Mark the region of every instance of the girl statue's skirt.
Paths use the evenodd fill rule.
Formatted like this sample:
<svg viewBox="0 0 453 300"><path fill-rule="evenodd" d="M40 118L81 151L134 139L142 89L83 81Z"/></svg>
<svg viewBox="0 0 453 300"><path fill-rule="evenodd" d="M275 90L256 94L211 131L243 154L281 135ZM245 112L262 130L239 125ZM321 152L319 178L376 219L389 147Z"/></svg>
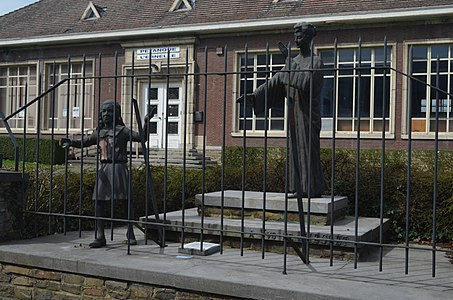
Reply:
<svg viewBox="0 0 453 300"><path fill-rule="evenodd" d="M102 163L98 171L98 177L96 181L93 193L92 199L96 201L96 195L98 201L108 201L112 199L128 199L128 187L129 173L127 163L115 163L115 167L113 163ZM113 196L111 195L113 190Z"/></svg>

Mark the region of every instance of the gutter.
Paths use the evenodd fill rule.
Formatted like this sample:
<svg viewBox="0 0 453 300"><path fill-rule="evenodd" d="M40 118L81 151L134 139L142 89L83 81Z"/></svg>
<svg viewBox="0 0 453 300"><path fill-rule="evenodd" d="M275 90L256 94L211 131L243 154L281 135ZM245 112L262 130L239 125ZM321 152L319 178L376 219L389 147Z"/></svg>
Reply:
<svg viewBox="0 0 453 300"><path fill-rule="evenodd" d="M0 47L6 48L11 47L39 45L60 44L70 43L110 41L156 36L165 36L195 34L212 34L242 32L275 29L286 29L303 20L318 26L328 26L342 24L365 24L382 23L396 21L401 22L405 21L424 20L435 20L441 17L449 16L453 16L453 5L447 6L428 7L418 8L371 11L337 14L333 14L293 17L278 18L258 20L237 21L217 23L197 24L178 26L174 26L132 29L97 32L42 36L26 38L17 38L0 40Z"/></svg>

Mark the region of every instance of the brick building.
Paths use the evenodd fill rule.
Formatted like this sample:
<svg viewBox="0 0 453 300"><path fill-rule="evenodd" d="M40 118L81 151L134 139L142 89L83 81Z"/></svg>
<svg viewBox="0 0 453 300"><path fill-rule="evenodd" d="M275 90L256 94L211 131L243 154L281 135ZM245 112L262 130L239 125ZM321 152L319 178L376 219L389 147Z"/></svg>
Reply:
<svg viewBox="0 0 453 300"><path fill-rule="evenodd" d="M84 128L96 127L99 103L108 98L121 101L126 123L130 117L130 98L135 97L143 114L149 105L157 107L157 113L151 123L151 139L153 147L181 148L185 138L188 148L199 148L203 139L203 117L206 121L206 146L217 150L222 144L224 103L226 103L226 145L242 145L244 115L234 101L244 90L251 91L265 80L266 48L269 44L269 66L274 72L285 64L276 44L281 41L285 44L293 40L293 24L302 21L313 23L318 29L314 47L323 60L326 68L344 68L335 75L332 71L325 71L324 97L321 104L323 121L322 146L330 145L334 121L339 147L354 147L357 135L357 102L360 98L362 147L378 147L381 141L383 113L385 118L387 147L393 149L405 147L409 128L408 102L412 107L412 130L415 148L429 148L434 138L434 113L439 102L439 135L441 149L451 149L453 141L453 120L451 95L441 93L436 103L436 91L421 82L409 84L405 73L411 72L420 81L430 84L439 80L441 90L453 91L453 1L392 0L232 0L228 1L184 0L43 0L0 17L0 110L8 116L68 76L75 79L64 83L53 93L47 94L41 106L31 104L26 113L22 110L8 121L14 131L22 132L25 118L28 131L48 135L53 123L56 134L70 133L77 134ZM286 110L283 104L272 109L268 120L270 145L283 145L286 134ZM245 111L248 145L262 145L265 121L250 110ZM395 71L384 73L380 68L385 60ZM246 68L257 73L246 78L238 73ZM362 68L359 85L357 70L347 69L358 65L360 60ZM439 61L439 75L436 79L436 62ZM383 100L387 111L381 111ZM1 123L0 133L6 133ZM388 50L384 51L385 36ZM163 108L168 100L168 110Z"/></svg>

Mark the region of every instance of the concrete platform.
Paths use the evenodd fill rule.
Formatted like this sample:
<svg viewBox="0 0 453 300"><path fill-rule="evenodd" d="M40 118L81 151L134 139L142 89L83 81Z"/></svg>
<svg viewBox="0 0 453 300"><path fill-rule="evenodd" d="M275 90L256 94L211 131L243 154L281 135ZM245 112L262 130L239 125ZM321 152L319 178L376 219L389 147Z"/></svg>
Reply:
<svg viewBox="0 0 453 300"><path fill-rule="evenodd" d="M125 229L115 229L114 241L108 241L108 247L97 249L88 249L88 243L92 241L93 232L83 232L80 239L77 232L70 232L66 235L60 234L27 240L9 242L0 244L0 262L101 277L152 284L164 287L211 293L239 299L303 299L307 300L360 299L391 299L408 300L453 299L453 266L443 252L436 255L436 277L431 277L431 252L429 248L422 250L410 250L409 259L409 275L404 274L405 261L403 248L384 248L383 271L379 272L378 252L366 262L359 263L355 269L353 261L335 261L331 267L328 260L312 257L311 265L304 265L298 257L290 255L286 256L287 268L287 275L282 275L284 258L282 254L266 253L263 260L260 252L246 250L241 257L238 249L225 248L223 254L218 253L210 256L193 256L182 260L178 251L180 244L170 244L164 250L153 243L145 246L142 234L137 232L138 245L131 247L131 254L127 255L127 246L122 244L125 234Z"/></svg>
<svg viewBox="0 0 453 300"><path fill-rule="evenodd" d="M204 217L202 227L201 216L198 215L197 208L185 209L184 225L187 227L184 232L199 234L203 226L203 233L209 235L218 235L221 228L221 218ZM348 217L335 223L334 232L335 246L346 247L353 248L352 241L356 241L355 230L355 219L352 217ZM358 227L357 241L365 241L370 242L379 240L379 234L380 220L376 218L368 218L360 217ZM285 230L284 222L266 221L264 233L266 240L275 241L282 241ZM261 239L262 227L262 220L256 219L244 219L244 238L251 239ZM231 237L240 237L242 226L240 219L230 219L224 218L224 236ZM166 221L170 224L167 228L169 232L181 232L182 220L182 211L174 211L166 214ZM312 225L308 231L308 223L305 230L310 232L310 237L317 238L330 238L330 234L331 226L326 226ZM296 236L300 236L300 227L299 223L288 223L288 235ZM329 242L313 240L313 244L326 244ZM384 230L387 228L389 219L384 219ZM155 216L149 216L148 221L153 222ZM142 217L140 221L144 222L146 218ZM159 217L163 220L163 214Z"/></svg>
<svg viewBox="0 0 453 300"><path fill-rule="evenodd" d="M184 220L182 211L169 212L165 215L167 226L168 239L178 242L183 226L187 239L196 241L199 235L203 234L205 240L212 241L218 240L222 232L224 237L232 247L244 248L244 238L247 245L252 248L260 247L264 236L266 251L275 252L282 252L283 242L286 236L300 237L299 209L295 198L285 198L285 193L266 193L265 210L263 214L264 192L251 191L225 190L222 197L222 191L196 195L196 203L199 207L184 210ZM305 226L305 232L309 233L310 243L315 251L315 255L323 256L326 249L333 245L337 257L348 256L358 248L360 256L367 255L366 245L358 244L356 249L355 242L380 242L381 219L377 218L360 217L357 221L357 227L355 217L346 216L348 201L347 197L333 197L326 196L312 199L303 198ZM383 219L382 224L384 235L389 225L389 219ZM147 216L150 222L156 221L154 216ZM310 221L307 211L310 205ZM333 213L333 229L331 225L331 217ZM139 221L144 222L146 217L141 217ZM296 237L293 241L300 242ZM161 215L161 220L165 217ZM151 224L148 228L153 228Z"/></svg>

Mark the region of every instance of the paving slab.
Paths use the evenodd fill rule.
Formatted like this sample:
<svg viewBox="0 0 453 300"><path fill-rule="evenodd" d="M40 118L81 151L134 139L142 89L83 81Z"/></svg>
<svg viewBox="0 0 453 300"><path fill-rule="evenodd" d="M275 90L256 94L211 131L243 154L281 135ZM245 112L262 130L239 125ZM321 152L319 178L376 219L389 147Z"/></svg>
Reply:
<svg viewBox="0 0 453 300"><path fill-rule="evenodd" d="M60 234L27 240L7 242L0 244L0 262L64 271L78 274L105 277L172 288L218 294L230 297L249 299L403 299L453 299L452 265L443 253L438 253L436 261L436 278L431 277L431 250L410 250L410 274L404 275L405 257L405 249L393 248L386 249L383 261L383 272L379 272L377 259L359 263L355 269L353 261L335 261L331 267L329 259L313 258L309 265L304 265L297 256L267 253L263 260L260 252L245 250L242 257L238 249L225 248L222 254L218 253L210 256L193 256L181 260L178 250L180 243L172 243L163 249L152 242L146 245L142 234L136 234L139 241L137 247L132 245L130 255L127 254L127 245L122 244L125 234L125 228L115 229L113 241L108 241L108 247L97 249L91 249L87 246L92 240L93 232L83 232L81 237L75 232L70 232L65 235ZM285 260L287 276L282 274Z"/></svg>

